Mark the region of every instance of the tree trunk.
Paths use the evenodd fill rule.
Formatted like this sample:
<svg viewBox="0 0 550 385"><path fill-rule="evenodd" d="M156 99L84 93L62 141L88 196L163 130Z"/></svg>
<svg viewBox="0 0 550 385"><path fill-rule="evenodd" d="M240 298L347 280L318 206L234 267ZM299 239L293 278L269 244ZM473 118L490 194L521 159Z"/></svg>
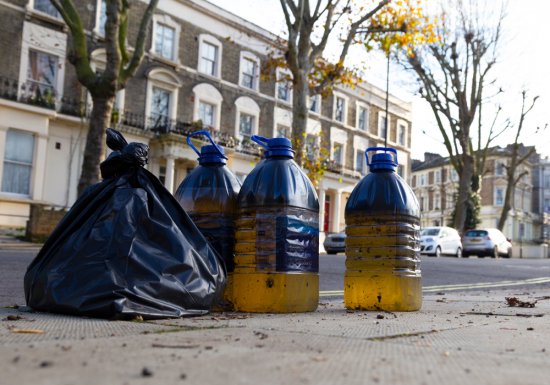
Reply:
<svg viewBox="0 0 550 385"><path fill-rule="evenodd" d="M454 220L453 227L462 234L465 230L466 214L466 208L469 203L469 199L471 191L471 184L473 173L473 169L474 165L473 158L470 154L464 154L462 158L463 160L463 166L461 174L459 178L459 185L455 211L456 213Z"/></svg>
<svg viewBox="0 0 550 385"><path fill-rule="evenodd" d="M293 91L293 110L292 135L296 148L295 160L301 167L303 164L303 155L306 136L306 131L309 106L308 108L309 85L307 75L300 71L300 73L294 78Z"/></svg>
<svg viewBox="0 0 550 385"><path fill-rule="evenodd" d="M507 187L506 190L503 206L500 217L499 219L497 228L501 231L503 231L506 220L509 212L511 208L511 205L512 191L514 187L510 188ZM513 182L514 177L510 178L508 175L508 182L507 180L508 186L514 186L514 180Z"/></svg>
<svg viewBox="0 0 550 385"><path fill-rule="evenodd" d="M111 114L114 102L114 97L92 97L93 105L89 125L84 153L82 170L78 185L78 197L88 187L96 183L100 180L100 172L99 165L105 152L105 131L110 123Z"/></svg>

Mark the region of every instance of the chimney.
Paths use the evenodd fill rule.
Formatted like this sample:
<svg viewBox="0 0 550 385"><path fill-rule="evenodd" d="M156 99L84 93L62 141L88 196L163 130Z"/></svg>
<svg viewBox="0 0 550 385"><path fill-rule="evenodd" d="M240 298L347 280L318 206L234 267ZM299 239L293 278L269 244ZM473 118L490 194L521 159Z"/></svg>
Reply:
<svg viewBox="0 0 550 385"><path fill-rule="evenodd" d="M432 161L436 159L442 158L442 156L436 153L425 152L424 155L424 162L427 162Z"/></svg>

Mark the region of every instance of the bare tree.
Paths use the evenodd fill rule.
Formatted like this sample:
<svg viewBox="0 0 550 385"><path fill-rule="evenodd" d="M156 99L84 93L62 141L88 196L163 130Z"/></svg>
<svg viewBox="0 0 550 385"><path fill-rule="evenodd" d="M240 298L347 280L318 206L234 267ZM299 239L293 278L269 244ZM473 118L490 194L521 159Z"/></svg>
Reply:
<svg viewBox="0 0 550 385"><path fill-rule="evenodd" d="M519 181L529 173L526 170L519 172L519 167L529 159L536 151L535 147L525 147L520 142L520 137L523 129L526 116L534 107L539 96L534 96L527 106L527 91L522 91L522 104L521 111L516 131L514 143L509 146L511 151L509 164L503 165L506 170L506 177L507 185L501 213L497 228L502 231L509 213L512 207L512 199L513 193Z"/></svg>
<svg viewBox="0 0 550 385"><path fill-rule="evenodd" d="M82 19L75 6L73 0L49 0L59 12L68 27L70 35L70 52L68 58L70 63L74 66L78 80L90 93L93 103L83 160L82 169L78 185L78 192L79 196L84 189L99 180L99 164L105 150L105 130L110 121L114 101L117 91L124 88L128 80L134 75L142 60L144 53L144 48L149 32L151 19L159 0L150 0L144 13L141 17L139 31L131 55L127 43L129 20L129 0L106 0L106 15L104 44L106 52L106 66L103 72L97 74L92 68L87 34Z"/></svg>
<svg viewBox="0 0 550 385"><path fill-rule="evenodd" d="M369 29L369 20L388 4L391 0L382 0L369 9L353 8L353 0L346 0L280 0L281 6L284 13L288 34L288 38L284 57L286 65L292 74L293 88L293 107L292 135L295 143L303 143L308 114L308 95L324 94L342 78L346 71L344 64L350 48L354 42L358 33L363 33ZM336 27L344 16L349 18L349 23L340 37L341 45L338 62L333 65L322 61L322 55L331 37L337 34L340 30ZM303 151L303 146L297 146L296 161L302 165ZM318 65L322 66L321 71L315 71ZM315 39L317 28L321 34Z"/></svg>
<svg viewBox="0 0 550 385"><path fill-rule="evenodd" d="M448 14L442 13L437 24L439 38L438 42L414 48L408 53L399 57L402 63L417 75L420 86L420 94L430 105L450 158L450 162L459 175L458 191L453 226L461 232L466 228L468 209L475 213L476 198L480 185L480 179L485 167L486 151L490 143L498 134L494 130L494 123L488 134L483 132L480 118L477 132L472 130L486 96L486 87L494 82L488 76L496 63L504 11L502 7L494 25L487 26L486 15L472 2L469 7L456 0L452 5L445 3L448 8L452 7L455 20Z"/></svg>

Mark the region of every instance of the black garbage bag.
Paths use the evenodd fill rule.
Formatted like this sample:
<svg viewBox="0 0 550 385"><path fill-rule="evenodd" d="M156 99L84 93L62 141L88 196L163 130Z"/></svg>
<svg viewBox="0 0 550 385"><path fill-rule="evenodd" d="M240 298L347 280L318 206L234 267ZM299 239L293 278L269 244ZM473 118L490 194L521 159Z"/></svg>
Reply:
<svg viewBox="0 0 550 385"><path fill-rule="evenodd" d="M92 186L85 191L58 225L28 268L24 280L26 303L36 310L94 317L124 319L139 315L145 318L160 318L205 314L223 293L227 274L223 262L178 203L153 174L142 168L147 162L148 146L138 143L128 143L117 130L107 129L107 144L114 151L101 165L102 182Z"/></svg>

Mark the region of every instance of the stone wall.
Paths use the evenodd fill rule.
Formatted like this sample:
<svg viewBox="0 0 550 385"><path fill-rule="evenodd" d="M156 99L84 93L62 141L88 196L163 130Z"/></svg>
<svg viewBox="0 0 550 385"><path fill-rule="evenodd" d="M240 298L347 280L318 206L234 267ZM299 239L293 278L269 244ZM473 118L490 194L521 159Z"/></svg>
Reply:
<svg viewBox="0 0 550 385"><path fill-rule="evenodd" d="M25 238L29 241L38 243L43 242L48 238L59 222L64 216L66 214L67 210L63 208L59 209L53 208L55 207L39 204L31 204L30 215L27 225Z"/></svg>

